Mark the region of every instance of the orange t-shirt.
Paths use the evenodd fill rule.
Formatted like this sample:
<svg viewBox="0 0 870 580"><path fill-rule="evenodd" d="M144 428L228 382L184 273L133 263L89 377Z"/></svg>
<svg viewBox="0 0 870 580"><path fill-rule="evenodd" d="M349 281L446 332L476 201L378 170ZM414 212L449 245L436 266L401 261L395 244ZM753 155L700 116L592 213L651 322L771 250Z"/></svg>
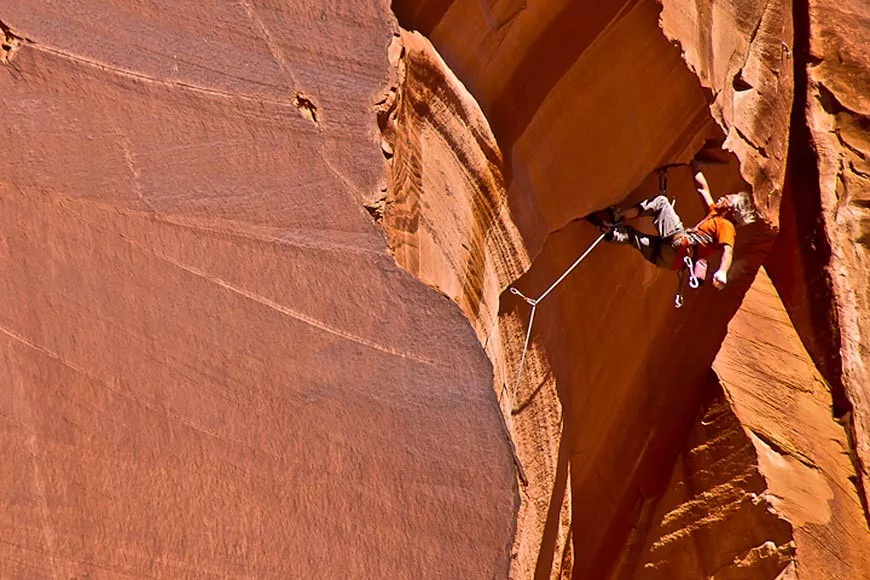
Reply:
<svg viewBox="0 0 870 580"><path fill-rule="evenodd" d="M715 253L724 245L734 246L736 234L735 225L719 213L715 206L710 206L706 217L694 228L688 230L682 240L673 269L679 269L683 264L683 258L688 255L690 246L694 247L694 260L705 259Z"/></svg>

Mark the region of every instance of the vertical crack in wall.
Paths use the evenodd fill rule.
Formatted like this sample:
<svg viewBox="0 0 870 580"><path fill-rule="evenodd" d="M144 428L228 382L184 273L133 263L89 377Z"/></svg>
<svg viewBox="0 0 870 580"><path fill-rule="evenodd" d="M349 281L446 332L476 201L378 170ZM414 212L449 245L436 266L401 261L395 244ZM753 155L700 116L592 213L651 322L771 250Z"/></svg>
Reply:
<svg viewBox="0 0 870 580"><path fill-rule="evenodd" d="M854 484L866 518L870 526L870 515L864 478L865 470L857 450L854 411L844 383L841 330L838 314L838 300L830 270L833 254L827 230L829 224L822 204L821 179L818 157L809 120L811 115L810 101L811 95L810 68L819 62L811 54L810 40L811 28L808 0L795 0L792 5L794 20L794 45L791 52L794 60L794 96L786 173L780 216L780 232L766 266L779 293L783 296L795 326L814 362L830 386L833 402L833 415L847 433L850 457L855 470Z"/></svg>

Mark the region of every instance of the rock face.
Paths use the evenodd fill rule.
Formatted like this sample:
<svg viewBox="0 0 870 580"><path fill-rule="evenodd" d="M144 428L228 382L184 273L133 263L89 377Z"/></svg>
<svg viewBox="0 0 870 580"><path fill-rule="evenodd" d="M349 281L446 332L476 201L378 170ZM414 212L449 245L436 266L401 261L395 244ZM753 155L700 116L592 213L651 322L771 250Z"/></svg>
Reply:
<svg viewBox="0 0 870 580"><path fill-rule="evenodd" d="M727 336L718 355L699 415L675 466L668 489L660 501L639 519L639 526L622 560L619 578L774 578L793 560L799 567L791 572L805 578L863 578L870 569L867 526L859 497L853 485L854 475L846 434L841 426L831 420L831 393L804 349L766 272L761 270L730 325Z"/></svg>
<svg viewBox="0 0 870 580"><path fill-rule="evenodd" d="M857 382L845 385L839 334L838 292L830 271L837 263L823 252L829 232L812 227L822 211L817 177L798 190L813 142L804 113L809 65L809 15L783 2L684 3L679 1L610 3L554 2L545 5L460 1L394 2L400 22L427 35L488 117L503 160L507 204L532 265L519 280L501 279L534 297L547 288L595 236L575 218L614 202L630 203L655 192L655 167L686 160L705 143L719 143L734 154L726 167L708 169L715 193L750 188L765 222L740 233L734 275L725 295L700 294L679 314L670 309L671 278L613 247L598 251L537 310L525 378L513 392L529 306L504 292L498 324L481 324L468 304L462 308L477 329L498 328L496 347L488 329L482 337L496 370L495 382L517 450L524 484L512 573L519 578L622 576L773 578L780 575L865 575L868 550L860 455L862 442L857 408L865 409ZM670 190L688 224L697 215L686 170L670 173ZM421 217L439 203L441 192L424 188L417 192ZM764 366L787 355L799 366L793 373L763 373ZM467 238L470 230L431 218L438 234ZM430 159L417 167L420 183L439 171L436 153ZM767 411L751 401L769 388L779 393ZM849 547L836 567L824 565L840 545ZM730 331L726 327L750 286L752 290ZM866 57L843 58L849 66L866 69ZM761 263L768 263L776 293L765 274L754 277ZM422 111L443 128L443 112ZM791 414L786 402L801 405L807 414ZM723 384L709 378L714 359ZM852 145L853 164L867 158ZM862 342L857 332L851 332L854 353ZM511 226L492 227L496 240ZM862 357L851 355L855 377ZM459 270L444 278L460 280L466 279ZM462 305L466 292L449 294ZM500 200L486 214L499 216ZM436 275L428 283L446 288ZM486 291L480 303L494 303Z"/></svg>
<svg viewBox="0 0 870 580"><path fill-rule="evenodd" d="M809 66L806 88L806 122L817 157L818 195L830 253L826 262L818 263L830 285L833 301L824 305L812 305L813 309L826 308L825 315L837 329L837 341L828 346L829 350L838 349L829 379L837 390L839 410L850 425L866 511L870 498L870 373L868 351L867 321L870 310L870 287L866 275L870 260L870 64L867 59L870 42L870 7L864 2L852 1L843 3L809 2Z"/></svg>
<svg viewBox="0 0 870 580"><path fill-rule="evenodd" d="M723 147L735 153L740 160L741 174L750 186L758 208L770 223L777 224L782 187L784 182L790 132L790 119L793 102L793 52L794 24L790 3L783 0L764 2L736 0L708 3L662 0L661 26L664 33L681 46L683 57L702 85L711 92L710 112L726 136Z"/></svg>
<svg viewBox="0 0 870 580"><path fill-rule="evenodd" d="M658 503L647 506L638 521L639 525L628 545L615 578L774 578L784 569L795 553L791 528L786 520L777 516L765 494L767 485L757 466L755 450L743 430L715 376L711 376L698 417L688 436L679 456L666 492Z"/></svg>
<svg viewBox="0 0 870 580"><path fill-rule="evenodd" d="M865 326L870 297L866 281L870 94L867 8L858 0L837 3L631 1L396 0L391 8L384 2L282 3L254 0L194 7L180 2L146 2L133 10L88 0L75 9L13 0L0 8L0 80L8 148L0 158L0 376L1 559L12 577L110 575L380 578L869 578L870 562L867 504L870 414ZM539 297L599 234L580 218L609 204L629 204L666 189L688 226L702 216L687 168L675 167L662 184L654 170L718 145L729 151L706 170L715 194L750 188L764 219L740 232L727 290L702 289L673 310L674 274L653 268L631 249L603 244L539 305L524 353L530 307L507 287Z"/></svg>
<svg viewBox="0 0 870 580"><path fill-rule="evenodd" d="M383 4L296 2L289 6L251 0L235 3L147 2L133 10L105 2L79 2L74 11L62 4L4 1L0 14L6 39L0 76L6 151L0 158L0 463L0 576L8 578L106 576L332 578L486 578L506 576L517 493L510 448L492 388L490 364L457 307L398 268L363 204L385 185L384 161L378 146L375 103L383 99L392 71L386 54L395 29L389 8Z"/></svg>
<svg viewBox="0 0 870 580"><path fill-rule="evenodd" d="M809 578L861 578L870 574L870 536L860 496L855 488L856 474L851 460L848 434L838 422L831 421L832 397L830 389L806 352L766 272L762 270L757 277L740 310L730 323L728 334L714 364L733 409L755 450L759 471L765 478L769 489L763 494L778 515L790 523L801 576Z"/></svg>

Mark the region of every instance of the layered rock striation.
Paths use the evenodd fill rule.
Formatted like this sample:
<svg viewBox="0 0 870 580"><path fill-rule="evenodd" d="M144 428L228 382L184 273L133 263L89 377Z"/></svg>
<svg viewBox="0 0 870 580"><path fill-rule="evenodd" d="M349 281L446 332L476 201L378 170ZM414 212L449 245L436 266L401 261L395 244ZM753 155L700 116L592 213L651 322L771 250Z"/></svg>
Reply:
<svg viewBox="0 0 870 580"><path fill-rule="evenodd" d="M4 2L0 14L5 41L0 66L0 119L7 147L0 161L0 575L6 578L115 576L323 578L487 578L507 576L517 494L511 451L494 394L490 364L459 308L397 266L364 205L387 183L375 118L392 72L387 53L395 28L388 5L373 3L274 3L252 0L235 3L146 2L131 6L101 2L57 3Z"/></svg>

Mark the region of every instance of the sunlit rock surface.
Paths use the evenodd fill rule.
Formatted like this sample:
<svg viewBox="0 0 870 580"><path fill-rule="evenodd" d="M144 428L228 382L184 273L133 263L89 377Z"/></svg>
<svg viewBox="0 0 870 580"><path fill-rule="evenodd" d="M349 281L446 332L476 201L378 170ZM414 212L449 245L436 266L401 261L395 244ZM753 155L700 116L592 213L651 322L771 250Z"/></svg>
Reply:
<svg viewBox="0 0 870 580"><path fill-rule="evenodd" d="M785 334L804 343L823 373L803 377L821 389L818 422L805 436L827 451L853 460L821 464L819 470L844 491L840 503L858 510L810 524L827 547L850 543L862 521L856 438L851 418L836 409L851 405L826 365L825 356L840 348L818 324L837 303L818 280L829 263L808 254L803 238L814 237L807 220L818 220L819 191L793 192L811 146L799 94L807 83L808 17L784 2L683 3L483 2L394 2L400 22L425 34L483 109L501 151L510 213L532 263L520 280L503 280L533 297L544 291L594 238L596 232L574 219L611 203L635 201L656 191L656 167L687 160L706 143L732 151L725 166L706 167L715 193L751 189L764 221L740 233L730 287L723 295L702 291L680 313L672 310L673 276L652 269L623 247L598 249L538 310L524 377L515 395L513 382L530 307L504 292L498 350L487 348L494 365L507 369L494 377L521 464L543 465L547 477L526 477L521 514L544 518L541 539L525 537L519 525L513 572L518 577L540 577L691 573L763 578L814 573L823 549L809 540L800 513L774 510L767 497L796 476L772 471L764 448L752 445L750 419L728 398L717 402L741 451L708 478L713 488L740 474L746 484L740 494L754 497L750 518L727 518L727 503L717 503L716 533L739 537L748 526L754 534L737 543L704 546L706 532L686 536L709 558L692 564L673 558L654 541L655 516L677 499L672 465L697 445L708 445L695 419L711 408L709 370L745 291L755 282L757 267L767 261L791 319L777 301L765 301L740 317L754 320L750 337L733 328L725 343L735 349L761 343L759 358L780 360L781 352L768 345L769 337ZM669 189L688 225L701 217L687 170L679 168L670 171ZM860 538L846 556L843 569L861 577L869 546ZM760 390L763 381L730 375L724 389ZM567 502L571 502L570 549L562 543ZM828 498L810 494L807 508L825 511ZM560 484L570 478L570 497L562 495ZM851 277L850 288L866 289L866 283ZM425 190L419 198L437 199L440 192ZM765 416L757 420L771 428L777 418ZM561 419L561 432L543 427ZM535 459L559 457L555 466ZM803 221L794 225L794 205ZM809 309L803 299L821 301ZM797 387L785 380L784 392Z"/></svg>
<svg viewBox="0 0 870 580"><path fill-rule="evenodd" d="M12 0L1 8L0 78L7 148L0 160L0 330L2 435L0 553L15 577L117 574L367 578L865 578L870 574L866 503L868 451L866 225L868 130L867 8L858 0L838 4L766 2L438 0L279 4L261 0L198 6L154 2L130 10L90 0L75 9ZM628 204L659 191L656 167L687 161L702 148L722 163L705 167L715 194L750 188L765 219L740 232L728 289L691 292L682 310L673 309L674 275L651 267L629 248L602 245L539 306L521 378L516 381L531 308L507 287L538 297L598 236L580 217L613 203ZM703 216L687 168L674 167L666 187L688 226Z"/></svg>
<svg viewBox="0 0 870 580"><path fill-rule="evenodd" d="M327 578L505 578L518 498L511 451L492 387L490 364L459 308L397 266L363 204L387 184L376 121L376 103L383 100L392 74L387 52L396 29L387 4L251 1L232 3L147 2L128 7L94 0L75 4L3 2L0 17L10 47L0 67L0 117L6 149L0 160L0 575L6 578L109 576Z"/></svg>

